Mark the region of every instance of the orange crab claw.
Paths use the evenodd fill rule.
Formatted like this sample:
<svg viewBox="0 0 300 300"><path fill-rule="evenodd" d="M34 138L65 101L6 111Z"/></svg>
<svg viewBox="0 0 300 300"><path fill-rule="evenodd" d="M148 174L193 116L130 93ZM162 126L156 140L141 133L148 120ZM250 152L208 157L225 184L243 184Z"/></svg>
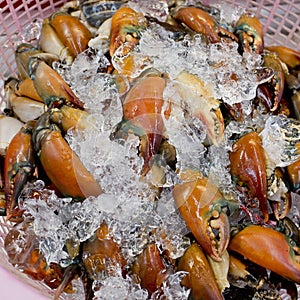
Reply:
<svg viewBox="0 0 300 300"><path fill-rule="evenodd" d="M63 272L63 268L59 264L47 262L45 257L39 249L39 242L37 237L34 232L32 223L27 222L23 222L18 224L11 229L6 236L4 242L4 248L8 256L9 262L23 273L27 275L34 280L41 281L52 289L56 289L61 283ZM69 290L70 293L73 287L69 284L65 291Z"/></svg>
<svg viewBox="0 0 300 300"><path fill-rule="evenodd" d="M271 79L269 84L272 87L274 96L273 103L274 101L273 106L270 111L276 111L278 108L284 91L285 81L284 71L282 65L282 64L278 57L275 53L267 51L264 51L263 56L263 66L270 68L274 71L274 75Z"/></svg>
<svg viewBox="0 0 300 300"><path fill-rule="evenodd" d="M299 191L300 187L300 158L293 163L288 166L287 167L287 171L290 183L294 191Z"/></svg>
<svg viewBox="0 0 300 300"><path fill-rule="evenodd" d="M110 56L112 57L115 52L121 45L126 43L127 49L126 47L124 55L128 54L134 47L138 43L140 32L141 30L145 29L147 22L146 18L141 14L128 7L125 6L118 9L114 14L112 18L112 21L110 37Z"/></svg>
<svg viewBox="0 0 300 300"><path fill-rule="evenodd" d="M87 49L89 40L92 38L92 34L84 24L77 18L62 12L58 12L53 14L50 18L50 24L55 30L58 36L63 43L69 50L72 56L75 57L80 53Z"/></svg>
<svg viewBox="0 0 300 300"><path fill-rule="evenodd" d="M226 201L222 196L217 187L207 178L200 174L189 181L187 180L180 184L174 185L173 194L178 209L195 238L207 254L213 259L217 261L221 261L221 257L228 245L230 236L230 225L227 215L222 211L222 207L227 205Z"/></svg>
<svg viewBox="0 0 300 300"><path fill-rule="evenodd" d="M157 291L162 285L165 279L166 275L166 268L164 265L158 249L156 244L152 243L147 246L143 251L136 259L133 265L132 270L134 274L136 281L140 284L142 288L147 290L151 294Z"/></svg>
<svg viewBox="0 0 300 300"><path fill-rule="evenodd" d="M300 52L292 49L288 47L282 46L269 46L265 48L268 50L277 53L278 56L280 60L286 64L290 69L293 69L300 66Z"/></svg>
<svg viewBox="0 0 300 300"><path fill-rule="evenodd" d="M242 137L233 145L232 150L229 154L230 164L230 171L233 178L238 180L238 183L247 185L249 189L250 196L258 199L259 203L259 207L264 216L264 220L268 222L268 218L267 187L266 160L264 150L261 144L261 140L259 136L256 132L250 132Z"/></svg>
<svg viewBox="0 0 300 300"><path fill-rule="evenodd" d="M243 51L258 53L262 53L264 46L264 36L263 27L261 23L258 18L254 16L249 13L243 13L236 24L235 33L238 37L240 43L242 47Z"/></svg>
<svg viewBox="0 0 300 300"><path fill-rule="evenodd" d="M142 156L144 159L143 175L147 173L151 167L151 160L157 152L162 140L164 128L164 124L161 112L163 104L163 92L166 85L166 82L164 78L157 75L151 76L145 76L139 79L128 92L123 104L124 121L130 121L130 124L137 128L132 130L140 137L141 141L140 151Z"/></svg>
<svg viewBox="0 0 300 300"><path fill-rule="evenodd" d="M33 175L33 173L35 166L34 151L32 139L32 133L34 122L29 122L22 127L18 133L14 136L9 145L6 152L4 164L4 189L6 201L6 209L7 219L21 218L22 213L19 211L17 206L18 202L18 198L24 186L27 181L29 176Z"/></svg>
<svg viewBox="0 0 300 300"><path fill-rule="evenodd" d="M195 243L189 247L179 261L178 268L181 271L185 271L189 273L183 278L181 284L192 290L190 295L192 300L211 299L218 300L223 298L217 284L212 270L209 263L204 254L201 248Z"/></svg>
<svg viewBox="0 0 300 300"><path fill-rule="evenodd" d="M250 225L239 232L232 238L229 245L229 249L238 253L244 256L251 261L280 275L288 279L297 283L300 283L300 249L292 244L289 238L285 235L273 229L256 225Z"/></svg>
<svg viewBox="0 0 300 300"><path fill-rule="evenodd" d="M116 273L118 266L124 273L124 269L126 262L121 250L120 246L114 241L111 231L108 226L105 222L103 222L92 237L88 240L84 242L83 246L83 250L82 257L83 263L90 277L95 280L99 279L100 274L107 276L107 275L112 276Z"/></svg>
<svg viewBox="0 0 300 300"><path fill-rule="evenodd" d="M45 114L41 116L35 127L33 135L34 146L39 156L41 163L46 174L53 183L63 194L76 198L83 199L92 196L96 197L102 193L102 190L99 184L85 167L77 155L73 151L63 137L57 126L53 124L49 126L49 117L46 112Z"/></svg>
<svg viewBox="0 0 300 300"><path fill-rule="evenodd" d="M229 37L233 40L237 40L236 36L224 28L220 27L217 23L212 16L205 11L199 8L195 7L189 7L179 6L173 10L172 15L175 19L180 21L196 32L200 33L207 37L211 43L216 43L221 42L221 35Z"/></svg>
<svg viewBox="0 0 300 300"><path fill-rule="evenodd" d="M72 105L78 108L83 109L84 105L80 99L76 96L70 87L57 72L44 62L38 59L34 58L30 60L29 66L31 79L33 80L34 86L37 92L47 106L54 106L64 104Z"/></svg>

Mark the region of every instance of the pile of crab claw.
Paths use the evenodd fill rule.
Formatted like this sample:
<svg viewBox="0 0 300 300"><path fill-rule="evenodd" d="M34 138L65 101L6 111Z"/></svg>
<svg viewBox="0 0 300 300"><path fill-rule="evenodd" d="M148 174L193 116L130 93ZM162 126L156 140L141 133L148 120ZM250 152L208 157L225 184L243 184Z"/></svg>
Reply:
<svg viewBox="0 0 300 300"><path fill-rule="evenodd" d="M82 280L85 299L112 299L101 296L106 278L121 278L136 292L136 296L122 295L126 299L282 299L282 290L292 299L298 299L297 284L300 284L300 249L299 224L292 212L300 198L300 53L285 46L264 46L263 28L259 19L245 11L230 25L221 22L218 8L205 6L198 2L189 5L182 1L156 1L166 6L161 18L152 16L136 1L70 1L44 21L36 44L23 43L18 45L15 52L18 76L5 81L6 108L0 117L1 128L5 128L1 143L1 213L12 225L5 239L5 247L10 263L33 279L40 281L55 291L54 298L58 299L62 293L75 294L74 280ZM87 167L66 139L67 134L84 132L91 124L90 112L82 99L53 65L71 66L78 56L85 52L93 53L98 46L106 62L97 68L97 74L108 74L121 99L122 118L107 136L120 147L133 136L138 142L134 153L142 162L141 168L133 168L140 181L145 183L155 196L142 200L159 204L163 192L169 191L177 213L187 229L183 237L189 241L183 252L175 257L170 254L172 245L166 240L170 237L160 229L161 244L153 238L129 259L122 249L122 242L114 237L114 231L104 217L90 236L82 241L67 240L63 248L72 261L66 265L46 259L33 226L35 217L23 204L26 197L33 201L44 201L46 206L49 195L70 199L71 203L82 203L87 199L105 201L106 188ZM166 32L169 40L183 45L196 41L204 47L227 45L236 51L242 62L249 55L260 57L260 64L252 73L258 82L254 97L248 100L247 110L240 100L231 102L214 93L212 86L190 68L173 75L152 65L153 56L139 55L138 50L143 37L152 25ZM176 119L176 126L196 127L203 137L200 144L203 154L199 159L200 167L212 149L223 147L229 176L229 190L210 176L207 169L180 162L181 153L170 133L167 123ZM44 182L44 188L31 188L24 197L24 188L36 182ZM176 288L170 293L171 279L174 274L179 274ZM232 72L226 80L236 84L239 76ZM165 187L167 170L175 179ZM210 68L222 68L222 62L212 61ZM149 236L157 237L157 227L151 231L147 228ZM234 125L244 129L227 133ZM166 91L171 85L173 93L167 97ZM178 121L178 110L183 118Z"/></svg>

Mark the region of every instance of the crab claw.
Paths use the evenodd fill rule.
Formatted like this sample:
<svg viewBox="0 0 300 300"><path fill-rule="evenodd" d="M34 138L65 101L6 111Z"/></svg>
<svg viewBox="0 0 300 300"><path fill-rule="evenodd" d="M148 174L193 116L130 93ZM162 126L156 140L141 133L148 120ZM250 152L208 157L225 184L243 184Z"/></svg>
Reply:
<svg viewBox="0 0 300 300"><path fill-rule="evenodd" d="M107 224L103 222L96 231L94 235L83 243L82 258L83 264L90 278L94 280L99 280L103 276L114 276L117 272L120 269L125 276L125 268L126 262L121 250L120 246L114 241L112 231Z"/></svg>
<svg viewBox="0 0 300 300"><path fill-rule="evenodd" d="M273 106L270 111L275 111L277 110L281 100L284 91L285 79L284 72L281 61L279 59L276 53L273 53L268 51L264 51L263 56L263 66L273 69L274 75L270 80L268 83L274 95Z"/></svg>
<svg viewBox="0 0 300 300"><path fill-rule="evenodd" d="M183 107L187 108L188 112L193 116L199 119L205 126L207 134L207 144L213 144L219 146L224 138L224 127L225 129L224 121L222 113L220 109L220 102L214 98L213 93L213 88L194 75L185 71L183 71L177 76L176 80L176 84L178 88L178 93L181 97L183 102Z"/></svg>
<svg viewBox="0 0 300 300"><path fill-rule="evenodd" d="M92 196L96 197L102 193L102 190L99 184L83 164L79 158L73 151L63 137L58 127L50 122L49 114L46 111L39 119L34 129L33 136L34 146L37 152L44 170L48 177L59 190L65 195L73 197L73 198L82 199Z"/></svg>
<svg viewBox="0 0 300 300"><path fill-rule="evenodd" d="M233 145L232 150L229 154L230 164L230 170L231 174L241 185L246 184L249 189L250 197L253 198L257 198L259 202L259 207L264 216L264 220L268 221L269 216L268 213L267 190L266 159L264 149L261 144L261 140L259 136L256 132L250 132L242 137Z"/></svg>
<svg viewBox="0 0 300 300"><path fill-rule="evenodd" d="M39 41L39 45L43 51L57 55L61 61L65 61L69 66L73 61L74 57L71 54L69 50L63 43L57 34L55 30L50 24L49 18L45 18L43 22L41 29Z"/></svg>
<svg viewBox="0 0 300 300"><path fill-rule="evenodd" d="M185 251L184 255L180 258L178 266L179 271L184 271L188 273L182 280L181 284L191 289L189 300L190 299L198 300L203 299L210 299L219 300L223 299L214 276L214 274L206 257L201 248L195 243L194 243Z"/></svg>
<svg viewBox="0 0 300 300"><path fill-rule="evenodd" d="M13 219L17 220L21 217L22 213L18 209L18 198L24 186L27 181L29 176L33 175L33 172L35 167L34 150L32 140L32 133L34 122L29 122L22 127L18 133L14 136L9 145L6 152L4 164L4 189L6 200L6 209L7 219Z"/></svg>
<svg viewBox="0 0 300 300"><path fill-rule="evenodd" d="M293 190L294 191L296 192L300 190L300 158L293 163L287 166L287 171L289 179L289 181Z"/></svg>
<svg viewBox="0 0 300 300"><path fill-rule="evenodd" d="M292 49L288 47L280 46L269 46L265 48L268 50L277 53L279 59L287 65L289 69L293 69L300 66L300 52Z"/></svg>
<svg viewBox="0 0 300 300"><path fill-rule="evenodd" d="M235 35L218 25L217 23L211 15L205 11L197 7L183 6L177 6L172 12L172 17L180 21L193 30L198 33L202 34L212 43L216 43L221 42L221 36L226 36L236 41L237 39Z"/></svg>
<svg viewBox="0 0 300 300"><path fill-rule="evenodd" d="M84 104L82 102L74 93L70 87L57 72L44 62L38 59L34 58L29 61L29 67L31 79L33 80L35 89L46 105L51 107L63 104L72 105L78 108L83 109Z"/></svg>
<svg viewBox="0 0 300 300"><path fill-rule="evenodd" d="M50 53L46 53L30 44L24 43L22 43L17 46L15 53L15 57L17 68L19 72L20 78L23 80L29 77L30 76L29 71L29 63L30 59L34 57L40 59L44 61L48 64L51 65L53 62L58 60L57 56Z"/></svg>
<svg viewBox="0 0 300 300"><path fill-rule="evenodd" d="M192 176L188 176L183 183L175 185L173 191L173 195L178 209L195 238L209 256L216 261L221 261L221 257L225 251L228 245L230 236L230 225L227 215L222 210L227 204L217 187L207 178L200 174Z"/></svg>
<svg viewBox="0 0 300 300"><path fill-rule="evenodd" d="M133 274L136 281L140 284L142 288L147 290L151 294L157 291L162 285L165 279L167 274L167 270L160 255L159 249L155 243L150 243L136 259L132 267Z"/></svg>
<svg viewBox="0 0 300 300"><path fill-rule="evenodd" d="M229 250L234 251L244 256L251 261L288 279L297 283L300 283L300 249L285 235L273 229L256 225L250 225L234 235L229 244Z"/></svg>
<svg viewBox="0 0 300 300"><path fill-rule="evenodd" d="M263 27L258 18L254 16L249 13L243 13L236 24L235 33L238 37L239 41L241 45L242 51L254 52L259 54L263 52L264 46L264 36Z"/></svg>
<svg viewBox="0 0 300 300"><path fill-rule="evenodd" d="M126 45L124 55L128 54L135 46L138 43L140 34L141 31L146 28L147 20L142 14L137 12L129 7L123 6L118 9L114 14L112 18L112 21L110 37L110 56L112 57L117 49L122 45Z"/></svg>
<svg viewBox="0 0 300 300"><path fill-rule="evenodd" d="M75 57L82 52L88 48L88 43L92 36L91 32L88 29L79 19L66 13L62 12L56 12L50 16L49 21L50 25L54 28L58 36L63 43L68 49L73 57Z"/></svg>
<svg viewBox="0 0 300 300"><path fill-rule="evenodd" d="M127 94L123 104L124 120L129 122L136 128L133 128L134 133L140 136L141 142L140 150L141 154L144 159L143 175L147 173L151 167L151 160L158 151L162 140L164 128L164 124L161 112L162 112L163 100L163 92L166 85L166 80L162 77L156 74L146 74L146 76L142 76L132 87Z"/></svg>

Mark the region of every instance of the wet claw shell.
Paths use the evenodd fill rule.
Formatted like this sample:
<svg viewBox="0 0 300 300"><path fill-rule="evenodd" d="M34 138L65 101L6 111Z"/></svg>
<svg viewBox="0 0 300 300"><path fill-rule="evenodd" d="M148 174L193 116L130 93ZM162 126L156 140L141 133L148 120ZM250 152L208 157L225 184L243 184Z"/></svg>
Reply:
<svg viewBox="0 0 300 300"><path fill-rule="evenodd" d="M142 288L147 290L151 295L155 292L161 287L163 283L166 278L166 273L167 271L165 266L160 255L159 249L157 247L155 243L148 245L143 251L136 259L132 267L132 271L135 277L135 280L140 284Z"/></svg>
<svg viewBox="0 0 300 300"><path fill-rule="evenodd" d="M43 51L51 53L57 56L61 61L65 61L67 64L71 64L73 61L73 57L70 52L68 48L63 43L57 34L55 30L50 24L49 19L45 19L43 22L40 34L39 45Z"/></svg>
<svg viewBox="0 0 300 300"><path fill-rule="evenodd" d="M177 77L175 81L175 85L178 89L178 92L182 99L182 107L186 109L192 116L198 118L204 125L206 129L207 137L207 144L213 144L217 146L223 141L224 135L224 128L225 128L223 116L219 106L220 106L220 102L213 97L213 92L212 87L208 84L206 85L201 79L196 76L185 71L182 71Z"/></svg>
<svg viewBox="0 0 300 300"><path fill-rule="evenodd" d="M282 276L292 281L299 283L300 281L300 262L299 258L300 252L298 247L292 245L288 237L281 233L273 229L255 225L250 225L233 236L229 245L229 250L237 252L253 262Z"/></svg>
<svg viewBox="0 0 300 300"><path fill-rule="evenodd" d="M62 12L58 12L51 15L50 20L50 24L55 30L58 36L63 43L69 50L71 54L74 58L80 53L87 49L89 41L92 37L91 33L83 23L77 18Z"/></svg>
<svg viewBox="0 0 300 300"><path fill-rule="evenodd" d="M207 254L213 259L217 261L221 261L221 258L228 245L229 239L230 224L227 215L221 210L227 204L216 186L207 178L200 174L196 174L191 177L184 179L183 183L175 185L173 191L173 196L177 207L179 211L195 238Z"/></svg>
<svg viewBox="0 0 300 300"><path fill-rule="evenodd" d="M103 0L90 0L86 1L79 1L81 2L80 7L84 16L85 16L86 20L90 25L94 27L99 28L102 23L106 20L112 17L113 15L126 1L120 0L113 1Z"/></svg>
<svg viewBox="0 0 300 300"><path fill-rule="evenodd" d="M32 59L29 64L30 68L30 76L34 83L34 86L37 92L44 102L48 107L53 107L59 106L63 104L72 105L81 109L82 109L84 105L80 99L76 96L70 87L56 71L49 66L44 62L38 59Z"/></svg>
<svg viewBox="0 0 300 300"><path fill-rule="evenodd" d="M207 260L205 255L200 247L195 243L188 248L184 254L180 259L178 265L178 270L187 272L187 275L182 279L181 284L191 289L190 296L192 296L191 299L199 300L204 299L210 299L219 300L223 299L221 293L215 280L214 274Z"/></svg>
<svg viewBox="0 0 300 300"><path fill-rule="evenodd" d="M233 178L241 185L245 185L249 188L250 198L257 198L259 202L259 207L264 217L264 221L268 221L269 216L268 212L267 193L266 159L264 149L262 146L262 142L259 136L256 132L251 132L241 137L233 146L229 155L230 161L230 171Z"/></svg>

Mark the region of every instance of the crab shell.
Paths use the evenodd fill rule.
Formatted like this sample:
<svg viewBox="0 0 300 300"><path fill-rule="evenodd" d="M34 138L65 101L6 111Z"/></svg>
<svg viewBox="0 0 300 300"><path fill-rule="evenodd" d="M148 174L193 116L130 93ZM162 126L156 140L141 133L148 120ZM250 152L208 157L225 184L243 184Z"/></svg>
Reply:
<svg viewBox="0 0 300 300"><path fill-rule="evenodd" d="M300 265L299 256L300 252L298 247L293 245L288 237L281 233L273 229L256 225L250 225L234 235L230 242L228 249L236 252L244 256L251 261L284 277L299 284L300 282Z"/></svg>
<svg viewBox="0 0 300 300"><path fill-rule="evenodd" d="M195 243L188 248L184 254L180 259L178 265L178 270L188 272L188 274L183 278L181 284L191 289L191 293L192 299L198 300L203 299L210 299L219 300L223 299L215 279L214 274L206 257L201 248Z"/></svg>
<svg viewBox="0 0 300 300"><path fill-rule="evenodd" d="M183 182L174 186L173 193L174 199L180 213L194 236L206 253L213 259L220 262L223 259L221 258L227 247L229 242L230 226L227 215L222 211L222 207L226 206L226 201L221 194L216 186L207 178L200 174L192 178L184 180ZM213 232L214 229L218 232L218 238Z"/></svg>
<svg viewBox="0 0 300 300"><path fill-rule="evenodd" d="M259 202L259 207L264 217L264 220L267 221L269 217L268 211L267 194L267 185L266 162L265 153L261 143L261 139L256 132L251 132L241 137L233 146L232 150L229 154L230 164L230 171L233 178L237 180L240 185L246 184L249 190L250 197L257 198Z"/></svg>

